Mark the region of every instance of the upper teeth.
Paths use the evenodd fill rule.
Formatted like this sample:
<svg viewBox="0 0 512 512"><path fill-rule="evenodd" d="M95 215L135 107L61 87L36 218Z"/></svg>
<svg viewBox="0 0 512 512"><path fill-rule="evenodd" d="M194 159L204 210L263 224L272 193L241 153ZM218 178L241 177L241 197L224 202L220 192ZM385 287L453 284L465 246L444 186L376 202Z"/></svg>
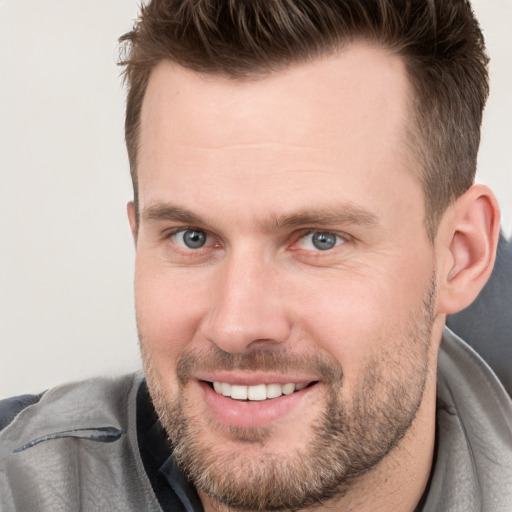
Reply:
<svg viewBox="0 0 512 512"><path fill-rule="evenodd" d="M301 383L297 384L293 383L281 384L276 383L268 384L261 384L250 386L232 384L221 382L213 382L214 390L219 394L239 400L249 400L260 401L269 398L277 398L284 394L288 395L294 392L302 389L306 387L308 383Z"/></svg>

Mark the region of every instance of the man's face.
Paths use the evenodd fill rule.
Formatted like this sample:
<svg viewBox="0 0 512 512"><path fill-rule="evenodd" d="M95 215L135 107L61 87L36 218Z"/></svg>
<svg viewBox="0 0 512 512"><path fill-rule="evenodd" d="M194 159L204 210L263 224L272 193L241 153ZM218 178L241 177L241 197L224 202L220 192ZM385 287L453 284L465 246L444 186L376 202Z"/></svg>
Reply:
<svg viewBox="0 0 512 512"><path fill-rule="evenodd" d="M435 356L430 346L434 313L434 257L424 229L423 194L405 147L408 86L402 61L370 46L356 45L337 55L254 80L238 81L195 73L164 61L152 73L142 109L138 173L140 206L135 283L138 326L147 379L157 410L176 448L176 454L201 491L239 508L299 507L347 490L354 478L373 468L406 435L424 396L425 382Z"/></svg>

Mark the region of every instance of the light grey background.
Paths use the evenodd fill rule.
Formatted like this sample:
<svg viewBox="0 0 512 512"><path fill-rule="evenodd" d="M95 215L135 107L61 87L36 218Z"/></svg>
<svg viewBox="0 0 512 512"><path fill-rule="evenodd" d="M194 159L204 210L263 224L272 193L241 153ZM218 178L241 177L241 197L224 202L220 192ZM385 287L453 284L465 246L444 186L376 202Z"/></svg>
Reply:
<svg viewBox="0 0 512 512"><path fill-rule="evenodd" d="M29 392L37 392L59 383L98 374L115 374L140 367L132 296L133 248L124 207L132 194L123 140L123 118L124 96L116 65L118 36L130 29L137 10L136 0L0 0L0 397ZM512 18L512 0L477 0L474 4L487 38L491 62L492 94L486 111L478 178L494 189L502 206L504 227L507 234L512 232Z"/></svg>

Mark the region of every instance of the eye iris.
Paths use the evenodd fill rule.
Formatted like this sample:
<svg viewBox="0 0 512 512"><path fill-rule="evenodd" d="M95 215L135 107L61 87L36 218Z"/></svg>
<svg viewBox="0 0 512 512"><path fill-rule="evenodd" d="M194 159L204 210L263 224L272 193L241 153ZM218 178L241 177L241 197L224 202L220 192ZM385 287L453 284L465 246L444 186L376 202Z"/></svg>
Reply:
<svg viewBox="0 0 512 512"><path fill-rule="evenodd" d="M202 247L206 241L206 235L204 232L192 230L186 230L183 235L183 241L188 248L195 249Z"/></svg>
<svg viewBox="0 0 512 512"><path fill-rule="evenodd" d="M336 246L336 235L329 233L321 232L317 232L312 235L312 244L319 250L327 250L331 249Z"/></svg>

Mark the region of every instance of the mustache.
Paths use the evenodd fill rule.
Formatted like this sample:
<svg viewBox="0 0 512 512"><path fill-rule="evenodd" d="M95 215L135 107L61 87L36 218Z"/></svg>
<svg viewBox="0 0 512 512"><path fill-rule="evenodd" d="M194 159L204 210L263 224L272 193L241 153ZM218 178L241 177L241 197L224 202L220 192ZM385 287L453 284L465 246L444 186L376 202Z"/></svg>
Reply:
<svg viewBox="0 0 512 512"><path fill-rule="evenodd" d="M290 373L305 373L318 376L318 380L333 384L340 384L343 378L343 370L340 364L335 359L323 354L315 352L306 354L296 354L285 350L261 349L245 353L232 353L224 351L215 345L206 350L184 351L178 358L176 364L176 372L178 380L182 385L195 374L199 372L244 370L249 371L273 371L285 374Z"/></svg>

